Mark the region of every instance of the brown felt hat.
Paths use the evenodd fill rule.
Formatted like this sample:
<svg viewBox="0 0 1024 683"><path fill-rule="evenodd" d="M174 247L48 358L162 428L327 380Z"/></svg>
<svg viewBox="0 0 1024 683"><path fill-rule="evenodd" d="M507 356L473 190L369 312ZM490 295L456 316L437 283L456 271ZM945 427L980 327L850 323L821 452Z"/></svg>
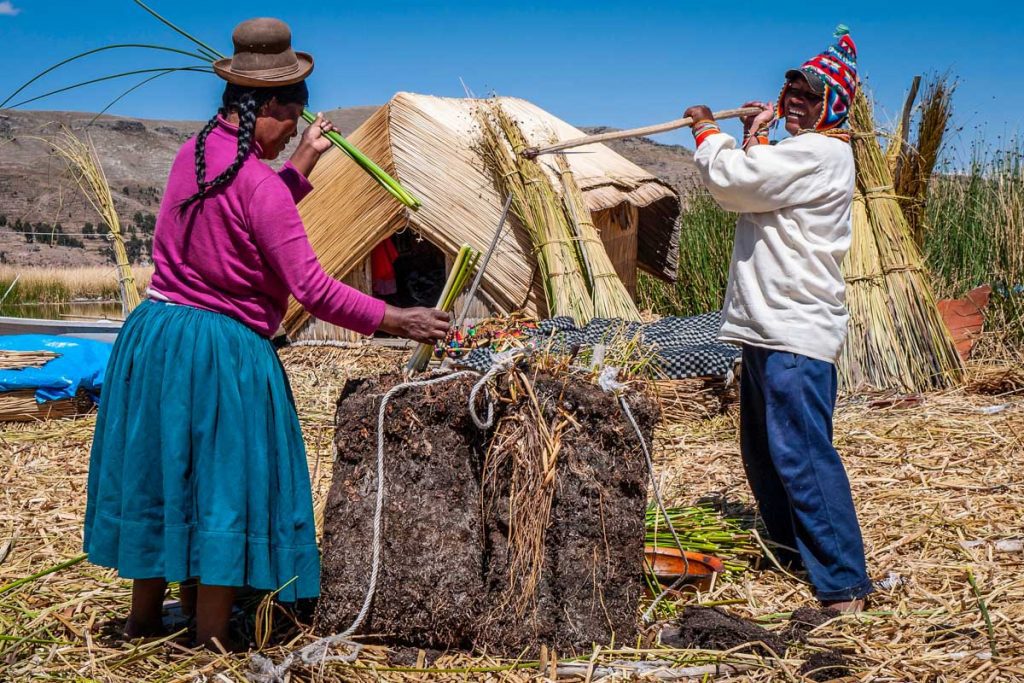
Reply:
<svg viewBox="0 0 1024 683"><path fill-rule="evenodd" d="M272 87L290 85L304 80L313 71L313 57L307 53L294 51L291 46L291 31L283 21L272 18L253 18L240 23L233 32L234 53L232 57L214 61L213 68L220 77L231 83L247 87Z"/></svg>

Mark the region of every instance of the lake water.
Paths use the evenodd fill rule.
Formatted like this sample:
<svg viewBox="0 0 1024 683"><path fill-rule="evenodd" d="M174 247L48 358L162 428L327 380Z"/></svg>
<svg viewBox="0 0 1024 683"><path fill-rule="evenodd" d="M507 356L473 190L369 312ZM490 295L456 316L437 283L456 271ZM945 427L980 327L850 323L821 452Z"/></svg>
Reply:
<svg viewBox="0 0 1024 683"><path fill-rule="evenodd" d="M117 301L87 301L55 304L20 304L0 305L0 316L7 316L40 319L87 318L93 319L97 318L124 319L121 303Z"/></svg>

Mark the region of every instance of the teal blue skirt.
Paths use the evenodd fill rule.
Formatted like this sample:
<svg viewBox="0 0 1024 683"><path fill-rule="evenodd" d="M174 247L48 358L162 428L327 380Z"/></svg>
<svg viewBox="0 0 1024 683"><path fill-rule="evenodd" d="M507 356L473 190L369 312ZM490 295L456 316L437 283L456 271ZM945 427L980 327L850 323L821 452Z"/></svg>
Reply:
<svg viewBox="0 0 1024 683"><path fill-rule="evenodd" d="M128 318L112 350L99 408L89 470L84 549L92 563L117 569L121 577L133 579L160 578L173 582L195 578L204 584L280 591L278 598L285 601L319 596L319 555L316 543L309 473L298 418L286 374L270 342L231 317L191 307L145 300Z"/></svg>

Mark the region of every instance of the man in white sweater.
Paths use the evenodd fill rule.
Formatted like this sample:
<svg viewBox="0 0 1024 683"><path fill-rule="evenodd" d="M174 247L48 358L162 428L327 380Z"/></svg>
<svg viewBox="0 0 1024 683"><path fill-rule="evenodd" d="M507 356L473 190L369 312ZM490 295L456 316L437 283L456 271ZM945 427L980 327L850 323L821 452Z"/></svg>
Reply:
<svg viewBox="0 0 1024 683"><path fill-rule="evenodd" d="M707 106L690 107L684 115L694 117L695 161L701 177L713 197L724 209L739 213L720 338L743 347L741 394L741 448L746 473L770 537L779 545L798 551L787 558L802 561L820 602L843 611L859 611L872 587L867 575L863 544L846 472L831 440L837 385L835 364L846 336L848 317L840 265L851 243L851 205L856 173L848 133L841 129L856 88L856 48L845 27L837 29L837 44L788 73L777 106L751 102L765 111L744 121L746 133L742 144L719 130ZM792 137L769 146L768 127L778 115Z"/></svg>

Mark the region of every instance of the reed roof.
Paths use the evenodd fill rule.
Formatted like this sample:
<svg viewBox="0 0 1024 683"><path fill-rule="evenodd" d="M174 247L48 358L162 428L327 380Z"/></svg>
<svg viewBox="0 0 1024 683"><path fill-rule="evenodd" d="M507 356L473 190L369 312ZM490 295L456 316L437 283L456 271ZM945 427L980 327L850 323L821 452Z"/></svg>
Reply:
<svg viewBox="0 0 1024 683"><path fill-rule="evenodd" d="M479 152L480 132L474 113L484 101L398 93L348 138L423 202L416 213L402 206L347 157L336 150L326 153L310 177L316 189L298 206L311 241L324 269L334 277L343 278L363 262L375 245L389 235L409 227L453 257L464 242L481 251L486 250L500 217L503 201ZM679 197L673 187L603 145L589 145L568 156L572 170L592 213L628 204L638 208L638 266L662 279L675 280L677 267ZM543 293L535 286L536 262L528 233L511 218L480 284L483 296L501 312L524 308L533 314L543 314ZM580 137L583 132L525 100L504 97L497 100L517 120L531 145ZM293 300L284 323L289 333L295 333L308 321L309 315ZM554 157L543 160L547 170L554 174Z"/></svg>

